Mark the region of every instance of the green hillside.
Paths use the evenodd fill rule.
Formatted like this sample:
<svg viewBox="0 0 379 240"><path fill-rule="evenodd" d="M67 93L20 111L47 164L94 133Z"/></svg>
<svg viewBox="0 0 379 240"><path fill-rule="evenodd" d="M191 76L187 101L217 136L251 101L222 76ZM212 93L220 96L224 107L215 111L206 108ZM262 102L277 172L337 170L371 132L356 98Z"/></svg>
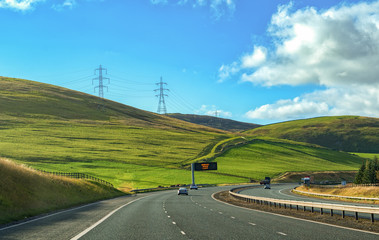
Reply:
<svg viewBox="0 0 379 240"><path fill-rule="evenodd" d="M276 138L288 139L301 142L311 143L330 148L343 151L350 152L379 153L379 118L373 118L354 116L339 116L337 117L323 117L285 122L264 126L244 132L247 134L255 136L266 136Z"/></svg>
<svg viewBox="0 0 379 240"><path fill-rule="evenodd" d="M314 145L287 140L264 138L259 138L251 141L250 144L232 149L220 157L216 158L218 165L219 173L235 174L242 177L246 177L255 180L264 179L265 176L275 177L282 173L289 171L330 171L357 170L362 162L362 158L344 152L336 151Z"/></svg>
<svg viewBox="0 0 379 240"><path fill-rule="evenodd" d="M204 148L221 140L230 137L225 132L152 113L114 102L100 99L94 96L50 85L24 80L1 77L0 85L0 156L10 158L27 164L35 168L51 171L76 172L86 173L103 179L112 183L117 187L127 190L133 188L156 187L160 185L181 184L190 183L191 177L189 172L179 168L181 162L196 158ZM211 180L212 183L220 181L231 182L238 182L242 179L222 176L217 179ZM198 176L200 181L203 175L206 180L208 175L204 173Z"/></svg>
<svg viewBox="0 0 379 240"><path fill-rule="evenodd" d="M256 141L246 146L247 141L265 133L261 132L248 132L252 137L242 137L222 130L199 125L141 110L125 105L86 94L55 86L25 80L0 77L0 156L8 158L35 168L50 171L85 173L105 180L125 191L137 188L145 188L191 183L191 175L188 167L191 162L217 158L220 163L218 172L207 171L195 173L197 183L215 184L220 183L238 183L245 182L250 178L257 180L267 174L275 175L285 171L309 170L355 170L360 163L360 158L335 151L312 147L299 143L290 143L272 139L258 159L248 154L255 153ZM261 165L258 169L249 161L258 161ZM266 128L262 127L255 130Z"/></svg>
<svg viewBox="0 0 379 240"><path fill-rule="evenodd" d="M234 132L245 131L243 130L253 129L258 127L262 125L255 124L236 121L229 119L215 117L202 115L189 114L171 113L172 114L168 114L168 116L179 119L185 121L193 123L210 127L224 130Z"/></svg>

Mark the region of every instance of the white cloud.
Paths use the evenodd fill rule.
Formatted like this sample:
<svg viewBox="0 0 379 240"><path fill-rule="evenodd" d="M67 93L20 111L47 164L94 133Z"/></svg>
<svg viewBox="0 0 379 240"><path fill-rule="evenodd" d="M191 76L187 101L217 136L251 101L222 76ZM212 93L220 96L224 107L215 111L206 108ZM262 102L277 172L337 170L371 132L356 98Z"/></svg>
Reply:
<svg viewBox="0 0 379 240"><path fill-rule="evenodd" d="M232 113L230 112L219 109L214 105L210 106L206 105L202 105L200 109L196 111L195 110L195 114L204 115L215 116L228 118L232 117Z"/></svg>
<svg viewBox="0 0 379 240"><path fill-rule="evenodd" d="M324 86L326 90L310 93L291 99L280 100L276 102L258 107L246 113L247 117L253 119L272 119L279 120L310 117L322 115L348 115L379 116L379 52L379 1L361 2L353 4L343 4L324 10L318 10L312 7L294 10L292 3L278 7L278 11L273 15L267 31L272 44L264 46L254 46L254 51L249 54L243 54L240 59L228 65L223 64L219 70L219 78L221 82L237 76L243 82L250 82L256 85L271 87L272 86L285 85L294 86L305 85Z"/></svg>
<svg viewBox="0 0 379 240"><path fill-rule="evenodd" d="M245 68L249 68L256 67L260 65L265 62L267 53L267 49L264 47L258 46L254 46L254 50L252 54L248 54L243 56L241 62L242 67Z"/></svg>
<svg viewBox="0 0 379 240"><path fill-rule="evenodd" d="M149 1L153 4L167 4L168 2L168 0L151 0Z"/></svg>
<svg viewBox="0 0 379 240"><path fill-rule="evenodd" d="M217 20L224 16L229 16L233 15L236 7L235 0L180 0L178 1L173 1L173 4L181 6L190 5L194 8L201 7L209 7L213 17ZM150 0L151 3L156 5L159 4L168 4L170 0Z"/></svg>
<svg viewBox="0 0 379 240"><path fill-rule="evenodd" d="M316 84L331 87L348 85L354 83L367 84L369 85L378 82L379 70L379 35L379 1L369 3L362 2L352 5L343 5L320 11L310 7L292 12L292 4L280 6L277 13L273 15L271 22L268 29L268 33L274 46L255 46L253 54L243 55L239 61L241 80L265 86L286 85ZM243 69L247 67L256 69Z"/></svg>
<svg viewBox="0 0 379 240"><path fill-rule="evenodd" d="M216 18L214 19L220 19L222 16L230 14L233 14L235 10L235 5L234 0L211 0L210 3L210 7L214 17Z"/></svg>
<svg viewBox="0 0 379 240"><path fill-rule="evenodd" d="M52 8L57 11L61 11L65 9L71 9L77 5L77 4L76 0L64 0L64 2L60 4L56 4L52 5Z"/></svg>
<svg viewBox="0 0 379 240"><path fill-rule="evenodd" d="M35 5L39 2L43 2L45 0L0 0L0 8L7 8L15 10L24 11L33 9L34 5Z"/></svg>
<svg viewBox="0 0 379 240"><path fill-rule="evenodd" d="M232 64L228 65L222 65L219 69L218 78L218 82L222 82L224 81L233 75L239 72L240 71L240 67L237 62L233 62Z"/></svg>
<svg viewBox="0 0 379 240"><path fill-rule="evenodd" d="M279 7L278 12L273 16L268 31L275 45L266 64L258 68L252 73L242 73L242 80L266 86L283 85L317 84L330 87L341 86L357 83L369 85L378 82L379 66L379 1L371 3L360 3L353 5L345 5L318 12L315 8L308 8L291 12L292 6L290 5Z"/></svg>
<svg viewBox="0 0 379 240"><path fill-rule="evenodd" d="M349 88L345 87L337 88L332 88L302 95L293 99L280 100L272 104L267 104L259 107L246 113L246 117L251 119L282 120L304 118L320 116L357 115L364 116L379 117L379 83L377 87L356 85Z"/></svg>

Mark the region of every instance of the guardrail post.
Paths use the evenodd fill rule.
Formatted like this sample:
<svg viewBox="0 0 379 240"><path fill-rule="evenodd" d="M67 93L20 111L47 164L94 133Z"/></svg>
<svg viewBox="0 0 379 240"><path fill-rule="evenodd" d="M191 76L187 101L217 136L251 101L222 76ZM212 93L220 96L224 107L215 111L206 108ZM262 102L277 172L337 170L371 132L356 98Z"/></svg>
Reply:
<svg viewBox="0 0 379 240"><path fill-rule="evenodd" d="M358 212L355 212L355 219L358 220Z"/></svg>
<svg viewBox="0 0 379 240"><path fill-rule="evenodd" d="M330 209L330 213L332 217L333 215L333 209Z"/></svg>
<svg viewBox="0 0 379 240"><path fill-rule="evenodd" d="M314 213L314 207L312 207L311 210L312 213Z"/></svg>
<svg viewBox="0 0 379 240"><path fill-rule="evenodd" d="M323 215L323 208L320 208L320 214Z"/></svg>
<svg viewBox="0 0 379 240"><path fill-rule="evenodd" d="M286 209L286 204L284 204L284 208Z"/></svg>
<svg viewBox="0 0 379 240"><path fill-rule="evenodd" d="M296 209L298 212L299 208L299 205L296 205Z"/></svg>
<svg viewBox="0 0 379 240"><path fill-rule="evenodd" d="M374 222L375 221L373 212L371 215L371 222Z"/></svg>
<svg viewBox="0 0 379 240"><path fill-rule="evenodd" d="M342 218L345 218L345 211L343 209L342 214Z"/></svg>
<svg viewBox="0 0 379 240"><path fill-rule="evenodd" d="M303 210L305 213L306 209L306 206L303 206Z"/></svg>

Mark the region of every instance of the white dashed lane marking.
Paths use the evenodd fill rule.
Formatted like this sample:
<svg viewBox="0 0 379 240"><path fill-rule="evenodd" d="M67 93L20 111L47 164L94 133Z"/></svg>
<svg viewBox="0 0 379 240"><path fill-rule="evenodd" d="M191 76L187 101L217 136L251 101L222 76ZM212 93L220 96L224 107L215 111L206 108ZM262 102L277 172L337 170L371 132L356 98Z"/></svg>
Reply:
<svg viewBox="0 0 379 240"><path fill-rule="evenodd" d="M249 222L250 225L255 226L257 224Z"/></svg>
<svg viewBox="0 0 379 240"><path fill-rule="evenodd" d="M276 232L281 235L285 236L288 235L282 232Z"/></svg>

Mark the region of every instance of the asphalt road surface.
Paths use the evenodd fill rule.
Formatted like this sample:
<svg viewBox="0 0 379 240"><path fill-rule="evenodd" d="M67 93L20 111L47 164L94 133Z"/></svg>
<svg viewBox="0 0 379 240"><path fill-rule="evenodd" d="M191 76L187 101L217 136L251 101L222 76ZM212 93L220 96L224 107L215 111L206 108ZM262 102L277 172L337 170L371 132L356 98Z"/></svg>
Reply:
<svg viewBox="0 0 379 240"><path fill-rule="evenodd" d="M339 227L257 211L233 206L212 199L212 193L227 189L231 187L215 187L189 191L189 195L177 195L177 191L168 191L145 194L139 194L135 197L125 197L104 201L87 206L58 213L18 225L0 229L0 239L271 239L366 239L379 239L379 234Z"/></svg>

